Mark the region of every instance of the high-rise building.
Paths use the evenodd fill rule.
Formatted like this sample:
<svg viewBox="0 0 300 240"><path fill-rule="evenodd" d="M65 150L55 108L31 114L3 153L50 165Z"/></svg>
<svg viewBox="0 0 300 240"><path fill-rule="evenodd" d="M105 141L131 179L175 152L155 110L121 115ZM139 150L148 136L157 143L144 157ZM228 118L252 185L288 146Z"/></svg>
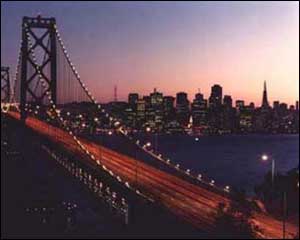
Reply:
<svg viewBox="0 0 300 240"><path fill-rule="evenodd" d="M177 93L176 102L176 107L177 119L179 123L186 126L188 124L189 120L190 113L189 112L189 103L187 95L187 93L182 92L178 92L180 93Z"/></svg>
<svg viewBox="0 0 300 240"><path fill-rule="evenodd" d="M203 94L199 92L199 94L198 92L195 96L195 100L200 102L201 101L205 100L204 99L204 95Z"/></svg>
<svg viewBox="0 0 300 240"><path fill-rule="evenodd" d="M258 132L265 133L270 132L273 127L272 123L273 117L273 116L270 105L269 104L267 90L267 86L266 81L264 81L264 85L262 102L261 107L257 112L255 115L255 130Z"/></svg>
<svg viewBox="0 0 300 240"><path fill-rule="evenodd" d="M139 94L135 93L130 93L128 96L128 103L131 108L135 111L136 109L137 102L139 98Z"/></svg>
<svg viewBox="0 0 300 240"><path fill-rule="evenodd" d="M262 108L264 109L268 109L270 106L268 100L267 87L266 80L264 83L263 97L262 102Z"/></svg>
<svg viewBox="0 0 300 240"><path fill-rule="evenodd" d="M250 104L249 106L245 106L241 108L238 114L238 123L239 131L243 133L248 133L253 132L254 113L255 109L253 106L253 105Z"/></svg>
<svg viewBox="0 0 300 240"><path fill-rule="evenodd" d="M168 122L174 120L175 116L175 111L174 104L175 98L171 96L165 96L163 99L163 106L164 118L165 122Z"/></svg>
<svg viewBox="0 0 300 240"><path fill-rule="evenodd" d="M137 102L137 118L139 122L141 122L145 120L145 109L146 111L145 105L145 101L143 99L139 99Z"/></svg>
<svg viewBox="0 0 300 240"><path fill-rule="evenodd" d="M209 124L212 132L217 133L221 129L222 121L222 98L223 94L222 91L222 87L219 85L213 85L211 89L211 94L209 100L209 112L208 116L209 120Z"/></svg>
<svg viewBox="0 0 300 240"><path fill-rule="evenodd" d="M225 95L224 98L223 103L226 109L227 108L232 108L233 104L232 97L228 95Z"/></svg>
<svg viewBox="0 0 300 240"><path fill-rule="evenodd" d="M150 96L143 96L143 100L145 101L146 110L151 107L151 100Z"/></svg>
<svg viewBox="0 0 300 240"><path fill-rule="evenodd" d="M276 112L279 110L280 102L278 101L274 101L273 104L273 110Z"/></svg>
<svg viewBox="0 0 300 240"><path fill-rule="evenodd" d="M168 112L174 109L174 104L175 98L171 96L165 96L163 99L164 111L167 111Z"/></svg>
<svg viewBox="0 0 300 240"><path fill-rule="evenodd" d="M218 109L219 108L222 106L222 87L219 85L214 85L211 90L211 94L209 100L209 107L212 108Z"/></svg>
<svg viewBox="0 0 300 240"><path fill-rule="evenodd" d="M281 112L283 113L287 112L288 108L288 105L285 103L280 103L279 107Z"/></svg>
<svg viewBox="0 0 300 240"><path fill-rule="evenodd" d="M208 113L207 104L207 100L205 100L203 94L199 93L198 92L195 96L195 98L191 106L191 112L193 119L193 125L196 127L202 127L207 125L207 117Z"/></svg>
<svg viewBox="0 0 300 240"><path fill-rule="evenodd" d="M255 105L252 101L249 105L249 107L251 110L255 110Z"/></svg>
<svg viewBox="0 0 300 240"><path fill-rule="evenodd" d="M237 114L241 114L239 113L245 108L245 104L244 100L236 100L235 105L235 109L236 107Z"/></svg>
<svg viewBox="0 0 300 240"><path fill-rule="evenodd" d="M245 101L241 100L236 100L236 104L235 104L237 109L240 110L245 107Z"/></svg>
<svg viewBox="0 0 300 240"><path fill-rule="evenodd" d="M163 94L157 91L155 87L154 92L150 94L150 97L151 105L149 109L148 107L147 114L148 125L151 126L151 125L156 128L157 131L161 131L162 129L164 113L163 110Z"/></svg>
<svg viewBox="0 0 300 240"><path fill-rule="evenodd" d="M223 101L223 108L222 110L220 126L222 130L228 133L229 132L233 132L235 127L235 110L233 107L233 101L231 96L229 95L225 95Z"/></svg>
<svg viewBox="0 0 300 240"><path fill-rule="evenodd" d="M152 107L155 108L162 108L163 104L163 94L157 91L156 88L155 88L153 93L150 94L151 102Z"/></svg>

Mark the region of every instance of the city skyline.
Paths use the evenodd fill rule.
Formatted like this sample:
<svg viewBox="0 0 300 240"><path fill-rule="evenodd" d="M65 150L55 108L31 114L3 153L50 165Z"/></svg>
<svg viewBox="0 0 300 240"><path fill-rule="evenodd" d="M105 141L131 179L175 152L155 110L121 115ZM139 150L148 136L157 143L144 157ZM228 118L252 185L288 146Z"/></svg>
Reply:
<svg viewBox="0 0 300 240"><path fill-rule="evenodd" d="M246 101L242 98L239 99L234 96L231 95L226 93L226 89L224 92L223 86L219 84L213 84L209 89L207 92L208 93L206 96L200 88L196 91L190 95L184 91L179 91L174 94L175 95L166 94L159 89L157 88L153 88L152 91L147 92L149 93L142 94L135 92L127 93L127 97L123 99L116 98L117 100L118 101L123 102L121 101L127 102L128 100L128 96L131 94L138 94L139 98L139 99L143 99L143 97L149 96L150 93L159 92L163 94L163 96L168 97L174 97L175 100L178 93L186 93L190 104L191 104L194 99L196 98L197 94L199 94L203 95L204 99L208 99L211 95L211 88L216 85L221 87L223 91L222 97L222 103L224 102L224 98L227 97L231 97L234 107L236 102L243 101L245 105L247 105L254 104L256 108L262 107L265 96L264 90L267 89L267 93L268 91L269 92L269 86L267 85L267 81L264 81L262 86L260 95L261 97L260 101L256 102L250 100ZM268 93L267 98L269 106L272 107L274 103L278 103L276 102L287 104L288 107L292 106L296 107L296 105L299 101L297 98L294 102L288 103L284 102L271 96L271 98L270 97L269 93ZM116 87L115 85L112 99L107 102L107 103L114 102L115 100L116 91ZM269 99L274 99L271 101Z"/></svg>
<svg viewBox="0 0 300 240"><path fill-rule="evenodd" d="M118 85L118 98L125 101L129 92L137 92L145 95L155 87L167 95L174 95L180 91L187 92L189 96L193 96L199 88L205 96L209 96L210 86L216 83L222 85L226 92L237 100L242 99L248 102L254 102L257 106L261 101L261 85L266 80L269 86L269 99L271 103L277 100L293 105L299 98L299 21L298 11L300 6L296 3L201 3L189 3L184 5L180 3L120 3L120 6L110 2L102 3L80 3L73 5L66 3L51 3L5 3L1 5L3 12L1 18L6 20L1 22L2 46L1 62L14 69L17 56L16 45L20 36L19 27L23 16L35 16L39 13L46 17L55 17L62 29L67 47L72 53L71 57L83 78L97 99L102 102L112 101L114 97L114 86ZM86 18L80 18L81 24L85 28L78 28L77 18L84 15ZM67 7L70 13L66 16L62 13ZM78 43L86 42L84 49Z"/></svg>
<svg viewBox="0 0 300 240"><path fill-rule="evenodd" d="M76 236L119 238L145 238L250 239L299 239L299 32L299 2L239 2L199 1L145 2L79 1L71 2L41 1L33 2L1 1L1 157L4 176L1 203L1 221L4 228L0 235L9 239L15 236L64 239Z"/></svg>
<svg viewBox="0 0 300 240"><path fill-rule="evenodd" d="M214 84L211 88L210 96L205 96L199 92L191 100L186 92L179 92L174 96L166 96L155 88L149 95L140 95L137 93L129 93L128 97L128 101L113 101L108 104L108 108L131 128L143 131L150 129L154 131L163 132L170 134L175 133L183 133L201 135L243 133L293 133L299 132L299 100L293 106L279 101L269 102L267 84L265 81L262 90L262 100L260 104L256 105L252 102L248 104L242 99L234 101L232 97L224 92L221 85Z"/></svg>

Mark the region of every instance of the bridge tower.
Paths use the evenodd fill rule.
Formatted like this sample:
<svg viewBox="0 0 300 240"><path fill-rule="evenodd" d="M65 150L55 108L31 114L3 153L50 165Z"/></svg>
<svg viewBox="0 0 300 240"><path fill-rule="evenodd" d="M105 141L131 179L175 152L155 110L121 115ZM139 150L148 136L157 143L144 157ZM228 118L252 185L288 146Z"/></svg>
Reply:
<svg viewBox="0 0 300 240"><path fill-rule="evenodd" d="M22 30L21 64L21 96L20 100L21 118L24 122L27 116L25 109L26 105L29 101L29 96L31 99L31 103L42 104L46 101L47 96L47 92L50 92L53 103L56 104L57 72L57 57L56 34L56 30L55 28L56 22L55 18L43 18L39 15L37 18L23 17ZM35 65L38 67L40 74L45 82L47 83L46 89L43 89L40 93L36 93L35 88L32 83L33 80L38 78L39 74L36 68L34 68L34 72L33 75L28 71L29 67L35 67ZM35 63L32 53L36 48L39 50L38 54L43 57L43 61ZM44 42L48 39L47 43ZM30 44L28 38L30 38Z"/></svg>
<svg viewBox="0 0 300 240"><path fill-rule="evenodd" d="M1 103L9 103L11 99L10 79L9 71L9 67L1 67Z"/></svg>

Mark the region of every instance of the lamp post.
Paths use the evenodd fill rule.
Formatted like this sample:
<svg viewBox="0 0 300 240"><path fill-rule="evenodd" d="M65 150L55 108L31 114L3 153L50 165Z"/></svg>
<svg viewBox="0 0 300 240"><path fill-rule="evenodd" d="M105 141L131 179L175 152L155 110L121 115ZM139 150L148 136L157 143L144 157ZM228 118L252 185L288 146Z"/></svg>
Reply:
<svg viewBox="0 0 300 240"><path fill-rule="evenodd" d="M274 186L275 178L275 164L276 166L275 159L273 158L271 158L272 164L271 170L272 174L272 186ZM269 161L270 159L270 157L268 155L264 154L261 156L261 160L265 162Z"/></svg>
<svg viewBox="0 0 300 240"><path fill-rule="evenodd" d="M283 225L283 239L286 239L286 225L287 209L287 194L285 191L283 194L283 223L282 221Z"/></svg>
<svg viewBox="0 0 300 240"><path fill-rule="evenodd" d="M285 190L283 193L283 216L282 223L283 239L286 239L286 226L287 208L287 193ZM273 158L271 158L272 162L272 187L274 187L275 177L275 159ZM261 157L262 161L264 161L265 162L270 160L270 157L268 155L264 154Z"/></svg>
<svg viewBox="0 0 300 240"><path fill-rule="evenodd" d="M136 170L135 168L136 172L135 171L136 177L135 175L136 178L136 190L138 187L138 165L137 154L137 150L136 148L135 156Z"/></svg>

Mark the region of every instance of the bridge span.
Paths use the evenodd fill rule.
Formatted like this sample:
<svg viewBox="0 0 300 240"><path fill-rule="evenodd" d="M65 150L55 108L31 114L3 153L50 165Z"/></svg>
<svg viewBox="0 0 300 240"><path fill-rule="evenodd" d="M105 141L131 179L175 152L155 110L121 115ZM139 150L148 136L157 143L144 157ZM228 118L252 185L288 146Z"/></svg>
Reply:
<svg viewBox="0 0 300 240"><path fill-rule="evenodd" d="M101 163L125 180L131 185L136 187L149 197L158 202L166 208L177 217L183 219L194 226L198 228L209 232L213 230L216 215L219 204L224 204L229 207L233 200L225 196L188 182L178 177L157 169L143 162L137 160L84 139L80 139L86 149L96 157L96 159L101 159ZM26 121L26 126L56 143L61 145L67 150L81 157L97 166L99 162L88 159L84 153L78 146L72 137L65 131L41 121L33 117L28 117ZM254 213L252 220L260 230L259 236L263 238L275 239L282 237L282 222L262 213ZM288 223L287 230L287 236L292 239L297 232L297 227ZM20 120L20 114L15 112L7 113L16 120ZM136 181L136 164L138 163L139 172L138 181Z"/></svg>

